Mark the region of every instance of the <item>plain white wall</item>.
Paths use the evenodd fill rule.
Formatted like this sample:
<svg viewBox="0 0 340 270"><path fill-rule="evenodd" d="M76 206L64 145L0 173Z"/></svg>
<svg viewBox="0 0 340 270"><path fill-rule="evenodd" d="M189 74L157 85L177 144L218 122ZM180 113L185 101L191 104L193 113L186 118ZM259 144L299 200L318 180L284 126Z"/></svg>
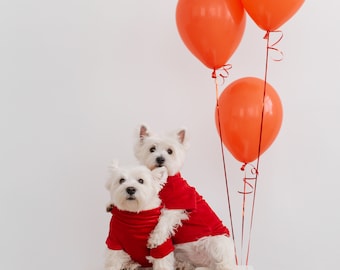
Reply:
<svg viewBox="0 0 340 270"><path fill-rule="evenodd" d="M89 270L102 269L106 234L110 217L104 210L108 195L104 187L111 159L117 158L124 164L136 163L132 151L135 130L140 123L145 122L153 129L162 131L185 126L190 131L191 147L182 173L208 201L229 227L229 220L219 140L214 123L215 91L210 71L189 52L180 39L175 25L175 10L177 1L135 0L113 0L85 1L76 0L40 1L3 0L0 4L0 194L1 227L0 234L0 269L78 269ZM284 119L280 133L273 145L261 158L251 245L250 262L256 270L313 269L338 269L340 215L338 210L340 189L338 168L340 159L340 95L339 76L340 48L338 1L307 1L297 14L281 27L284 37L277 47L284 52L283 62L269 62L268 80L278 92L283 103ZM264 32L248 18L242 42L229 61L233 66L225 85L241 77L252 76L263 78L265 54ZM241 213L237 191L242 185L241 164L226 153L227 170L231 193L236 234L240 233L239 221Z"/></svg>

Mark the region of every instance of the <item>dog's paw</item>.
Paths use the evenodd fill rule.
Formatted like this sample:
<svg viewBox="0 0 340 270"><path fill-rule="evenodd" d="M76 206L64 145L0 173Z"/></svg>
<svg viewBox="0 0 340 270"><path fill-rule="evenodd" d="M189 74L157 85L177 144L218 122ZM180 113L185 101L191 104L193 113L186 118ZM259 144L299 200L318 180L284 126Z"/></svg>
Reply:
<svg viewBox="0 0 340 270"><path fill-rule="evenodd" d="M147 243L147 248L152 249L157 247L158 246L160 245L156 243L158 242L156 242L152 239L149 239Z"/></svg>
<svg viewBox="0 0 340 270"><path fill-rule="evenodd" d="M178 270L195 270L195 267L191 264L188 262L184 262L176 261L175 264L175 269Z"/></svg>
<svg viewBox="0 0 340 270"><path fill-rule="evenodd" d="M123 268L120 270L134 270L138 269L141 265L133 261L128 262L130 263L125 264Z"/></svg>
<svg viewBox="0 0 340 270"><path fill-rule="evenodd" d="M166 239L163 238L165 237L160 237L160 235L153 231L150 235L150 236L147 242L147 247L151 249L154 248L155 248L164 243Z"/></svg>
<svg viewBox="0 0 340 270"><path fill-rule="evenodd" d="M112 210L114 206L113 204L109 204L108 206L107 204L106 211L106 212L110 213Z"/></svg>

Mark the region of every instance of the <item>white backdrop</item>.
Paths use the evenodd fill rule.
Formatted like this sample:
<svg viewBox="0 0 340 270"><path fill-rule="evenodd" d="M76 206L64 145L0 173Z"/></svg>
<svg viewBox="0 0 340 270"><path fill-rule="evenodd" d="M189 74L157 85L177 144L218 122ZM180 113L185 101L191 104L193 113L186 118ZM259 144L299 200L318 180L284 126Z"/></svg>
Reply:
<svg viewBox="0 0 340 270"><path fill-rule="evenodd" d="M89 270L102 269L106 234L110 216L104 211L108 195L104 187L111 159L117 158L124 164L135 164L132 149L135 129L142 122L149 124L152 129L161 131L186 126L190 132L191 146L182 174L201 193L226 223L230 227L219 140L214 123L215 93L211 72L188 51L180 39L175 25L175 10L177 1L135 0L65 0L53 1L31 0L2 0L0 4L0 180L0 206L1 216L0 247L1 253L0 268L12 270L27 269L66 269ZM340 43L338 26L340 22L338 1L321 1L311 0L306 2L296 15L281 27L284 37L278 46L285 54L282 62L270 62L268 80L278 92L283 103L284 119L279 135L268 151L261 157L259 181L257 189L250 261L256 270L313 269L338 269L340 213L338 209L340 189L338 167L340 159L340 87L338 82L340 55L338 51ZM263 78L265 54L264 32L247 17L246 30L240 45L229 61L233 66L225 85L241 77L252 76ZM240 163L226 153L228 177L232 191L232 199L238 200L237 191L241 185ZM233 213L239 219L241 210L235 202ZM240 233L239 222L235 221L235 232Z"/></svg>

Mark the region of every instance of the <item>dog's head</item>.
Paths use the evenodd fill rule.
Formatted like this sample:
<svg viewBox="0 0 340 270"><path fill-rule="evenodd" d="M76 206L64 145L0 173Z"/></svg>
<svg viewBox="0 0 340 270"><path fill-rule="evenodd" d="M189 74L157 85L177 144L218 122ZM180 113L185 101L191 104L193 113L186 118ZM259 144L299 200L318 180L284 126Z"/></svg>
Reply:
<svg viewBox="0 0 340 270"><path fill-rule="evenodd" d="M158 207L161 202L158 196L158 192L160 191L167 179L167 173L166 168L158 168L152 171L145 166L142 165L129 168L125 167L119 167L116 161L111 164L111 175L106 184L106 188L109 190L111 198L109 203L116 206L118 209L133 212L138 212Z"/></svg>
<svg viewBox="0 0 340 270"><path fill-rule="evenodd" d="M180 129L174 132L164 135L159 135L151 133L145 125L141 125L139 129L137 142L134 149L135 155L138 160L142 164L146 166L151 170L158 167L166 167L170 176L172 176L179 172L184 162L186 151L188 147L187 133L185 129Z"/></svg>

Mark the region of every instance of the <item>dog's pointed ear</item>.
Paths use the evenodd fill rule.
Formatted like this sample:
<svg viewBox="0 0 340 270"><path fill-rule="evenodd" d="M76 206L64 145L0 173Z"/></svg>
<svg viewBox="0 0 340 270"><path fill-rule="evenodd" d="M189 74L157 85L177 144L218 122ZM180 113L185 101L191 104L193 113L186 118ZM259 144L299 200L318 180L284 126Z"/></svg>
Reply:
<svg viewBox="0 0 340 270"><path fill-rule="evenodd" d="M109 164L109 169L112 171L116 170L117 168L118 170L118 164L119 164L118 160L114 159L113 161L112 159L110 166Z"/></svg>
<svg viewBox="0 0 340 270"><path fill-rule="evenodd" d="M152 172L153 178L157 181L163 186L166 183L168 175L168 171L167 171L166 167L158 167L152 170Z"/></svg>
<svg viewBox="0 0 340 270"><path fill-rule="evenodd" d="M112 173L118 169L118 160L114 159L109 166L110 173ZM111 187L113 182L112 176L110 176L107 180L105 186L109 191Z"/></svg>
<svg viewBox="0 0 340 270"><path fill-rule="evenodd" d="M144 124L143 123L140 127L139 132L139 138L141 142L145 139L143 138L150 136L150 133L147 126Z"/></svg>
<svg viewBox="0 0 340 270"><path fill-rule="evenodd" d="M110 190L112 185L113 181L112 177L109 177L106 182L105 184L105 188L108 190Z"/></svg>
<svg viewBox="0 0 340 270"><path fill-rule="evenodd" d="M182 144L186 144L187 140L187 132L185 128L180 129L177 133L177 135L178 141Z"/></svg>

